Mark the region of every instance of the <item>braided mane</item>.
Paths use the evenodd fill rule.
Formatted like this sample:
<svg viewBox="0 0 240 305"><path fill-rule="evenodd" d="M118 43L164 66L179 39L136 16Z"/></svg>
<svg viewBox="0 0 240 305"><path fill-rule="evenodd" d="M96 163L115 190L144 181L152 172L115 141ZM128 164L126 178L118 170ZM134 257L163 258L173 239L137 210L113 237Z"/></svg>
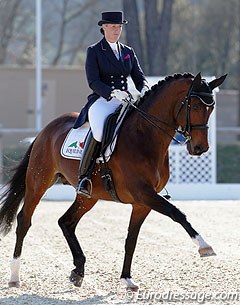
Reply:
<svg viewBox="0 0 240 305"><path fill-rule="evenodd" d="M167 83L172 81L173 80L177 80L183 78L187 79L188 78L194 78L194 75L191 73L186 72L182 74L178 73L173 75L166 76L165 79L158 81L158 83L152 86L150 90L145 93L145 94L140 100L138 104L140 107L142 104L146 105L146 101L149 97L154 95L160 91L158 90L163 88L162 87Z"/></svg>

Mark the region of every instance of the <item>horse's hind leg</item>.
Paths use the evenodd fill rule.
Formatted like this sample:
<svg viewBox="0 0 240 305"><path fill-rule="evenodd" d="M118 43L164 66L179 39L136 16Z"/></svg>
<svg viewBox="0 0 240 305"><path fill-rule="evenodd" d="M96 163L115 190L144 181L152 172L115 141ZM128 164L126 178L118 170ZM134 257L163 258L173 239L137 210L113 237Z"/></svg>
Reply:
<svg viewBox="0 0 240 305"><path fill-rule="evenodd" d="M32 215L40 199L33 198L30 194L26 193L24 204L22 208L17 217L16 239L15 249L14 250L13 259L10 264L11 274L9 283L9 287L19 287L20 285L20 280L19 276L20 268L20 258L22 250L23 242L24 239L31 225L31 221Z"/></svg>
<svg viewBox="0 0 240 305"><path fill-rule="evenodd" d="M61 228L69 246L73 256L73 262L76 268L72 271L70 276L70 280L75 286L80 287L82 283L84 276L84 267L86 259L75 234L75 230L78 223L82 216L90 210L95 204L98 201L94 199L84 199L79 196L77 196L74 202L64 215L59 219L58 223Z"/></svg>
<svg viewBox="0 0 240 305"><path fill-rule="evenodd" d="M138 236L141 226L143 223L145 219L151 210L151 209L147 207L134 204L133 207L128 230L128 235L126 239L125 246L125 255L123 267L121 275L121 278L123 282L127 289L130 289L134 291L138 290L138 287L134 282L131 277L131 265L133 256L137 241Z"/></svg>
<svg viewBox="0 0 240 305"><path fill-rule="evenodd" d="M42 181L44 177L37 177L31 174L29 178L29 175L26 180L26 189L23 206L17 217L16 240L15 248L14 251L13 258L10 265L11 272L9 284L9 287L20 287L20 275L19 277L20 269L20 258L24 239L31 225L31 219L35 209L41 198L45 192L51 184L50 181L48 184L45 176L44 180L44 184Z"/></svg>

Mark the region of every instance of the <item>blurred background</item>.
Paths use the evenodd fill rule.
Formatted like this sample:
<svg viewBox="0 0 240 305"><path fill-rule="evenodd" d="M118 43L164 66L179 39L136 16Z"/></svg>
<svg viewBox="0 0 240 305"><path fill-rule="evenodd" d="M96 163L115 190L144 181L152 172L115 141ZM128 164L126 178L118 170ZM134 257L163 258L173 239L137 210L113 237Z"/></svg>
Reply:
<svg viewBox="0 0 240 305"><path fill-rule="evenodd" d="M66 112L79 111L84 104L89 93L84 67L87 47L102 38L97 23L101 18L101 12L108 10L124 10L125 18L130 22L124 27L121 41L134 48L145 74L151 79L159 79L169 74L188 72L195 74L200 71L204 77L220 76L226 72L229 76L216 94L217 105L215 110L214 129L215 134L212 144L216 150L214 162L215 174L214 183L240 183L240 100L239 96L240 82L240 0L90 0L41 0L42 14L42 40L41 127L56 117ZM6 166L14 164L13 160L19 160L29 144L27 139L37 135L36 121L37 117L36 94L36 4L36 0L0 0L0 165Z"/></svg>

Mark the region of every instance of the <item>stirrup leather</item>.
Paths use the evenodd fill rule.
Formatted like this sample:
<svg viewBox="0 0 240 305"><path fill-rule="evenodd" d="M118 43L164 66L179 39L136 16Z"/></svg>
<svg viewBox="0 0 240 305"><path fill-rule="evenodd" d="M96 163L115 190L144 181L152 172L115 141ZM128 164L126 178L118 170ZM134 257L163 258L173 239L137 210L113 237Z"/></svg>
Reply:
<svg viewBox="0 0 240 305"><path fill-rule="evenodd" d="M79 183L76 189L77 194L82 195L88 198L91 198L92 194L92 183L91 179L90 179L87 177L83 177L79 182ZM85 182L89 183L90 187L90 192L88 192L87 188L83 187L83 185Z"/></svg>

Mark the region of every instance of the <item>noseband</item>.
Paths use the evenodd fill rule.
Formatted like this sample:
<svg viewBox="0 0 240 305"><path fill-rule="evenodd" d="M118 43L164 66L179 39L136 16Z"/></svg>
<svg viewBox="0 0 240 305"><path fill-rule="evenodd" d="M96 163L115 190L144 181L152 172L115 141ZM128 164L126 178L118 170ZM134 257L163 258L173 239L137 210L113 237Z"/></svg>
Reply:
<svg viewBox="0 0 240 305"><path fill-rule="evenodd" d="M193 91L193 86L192 84L186 96L182 102L177 114L176 119L182 110L185 105L186 109L186 121L184 129L175 128L171 126L165 122L160 120L156 117L144 111L135 105L133 97L129 92L129 98L126 99L126 102L130 104L134 108L136 109L141 116L153 126L159 129L170 137L179 144L185 144L191 140L191 133L190 133L192 129L207 129L210 127L206 124L191 124L190 119L191 97L194 97L200 100L204 104L211 107L216 103L213 99L213 93L205 81L209 92L199 91L201 92ZM163 124L169 128L182 135L187 139L182 142L177 139L173 136L168 133L164 128L160 127L157 123ZM206 98L210 98L213 100L210 103L206 101Z"/></svg>

